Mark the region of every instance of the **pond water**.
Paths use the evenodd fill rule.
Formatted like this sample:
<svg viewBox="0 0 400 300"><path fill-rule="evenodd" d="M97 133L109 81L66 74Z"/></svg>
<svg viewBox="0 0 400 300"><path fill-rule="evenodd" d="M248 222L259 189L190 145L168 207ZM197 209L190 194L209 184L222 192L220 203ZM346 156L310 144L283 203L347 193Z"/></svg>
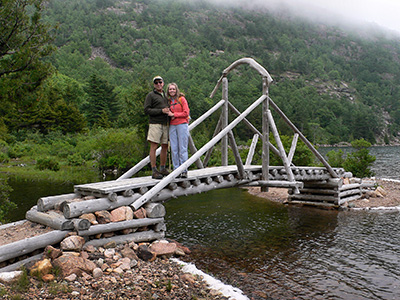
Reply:
<svg viewBox="0 0 400 300"><path fill-rule="evenodd" d="M398 228L400 224L400 213L391 211L374 212L356 211L347 212L285 206L252 196L241 189L231 188L172 200L166 203L167 237L177 240L190 247L194 251L186 260L192 260L198 268L213 275L224 282L240 288L251 299L400 299L400 232ZM39 197L73 192L72 186L30 182L10 181L14 189L11 200L19 204L20 213L12 216L14 220L23 219L26 210L35 205ZM378 156L373 168L378 177L400 179L400 169L398 160L400 147L372 147L371 154Z"/></svg>

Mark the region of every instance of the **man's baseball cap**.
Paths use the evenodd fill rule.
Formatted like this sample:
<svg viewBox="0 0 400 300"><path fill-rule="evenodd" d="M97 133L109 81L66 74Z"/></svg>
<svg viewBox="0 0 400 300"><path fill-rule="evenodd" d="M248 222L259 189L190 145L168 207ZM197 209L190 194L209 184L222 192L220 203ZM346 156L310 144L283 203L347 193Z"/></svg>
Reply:
<svg viewBox="0 0 400 300"><path fill-rule="evenodd" d="M163 78L161 76L157 76L153 78L153 84L156 80L160 80L163 81Z"/></svg>

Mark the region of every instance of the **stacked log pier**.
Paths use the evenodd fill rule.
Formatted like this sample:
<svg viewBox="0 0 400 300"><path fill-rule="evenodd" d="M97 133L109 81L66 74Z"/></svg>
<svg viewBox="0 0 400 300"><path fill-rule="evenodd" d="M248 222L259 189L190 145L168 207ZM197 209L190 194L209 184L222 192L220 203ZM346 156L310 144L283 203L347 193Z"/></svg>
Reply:
<svg viewBox="0 0 400 300"><path fill-rule="evenodd" d="M0 246L0 270L14 270L31 259L35 259L37 253L41 253L47 245L57 245L66 237L72 233L84 237L88 245L102 246L110 242L118 244L131 241L136 242L146 242L164 238L166 229L164 221L165 207L160 203L148 203L135 212L126 201L113 202L109 201L108 210L94 210L90 213L80 214L74 213L74 217L68 217L66 211L70 211L69 204L87 202L99 200L93 197L79 197L76 193L63 195L40 198L37 204L26 213L26 221L44 225L50 228L49 232ZM23 224L22 221L9 226L17 226Z"/></svg>
<svg viewBox="0 0 400 300"><path fill-rule="evenodd" d="M289 191L288 202L292 204L299 204L316 206L337 207L345 203L361 198L362 194L361 183L343 184L343 178L331 178L331 179L319 181L304 181L304 188L299 189L300 193L295 195L290 189Z"/></svg>

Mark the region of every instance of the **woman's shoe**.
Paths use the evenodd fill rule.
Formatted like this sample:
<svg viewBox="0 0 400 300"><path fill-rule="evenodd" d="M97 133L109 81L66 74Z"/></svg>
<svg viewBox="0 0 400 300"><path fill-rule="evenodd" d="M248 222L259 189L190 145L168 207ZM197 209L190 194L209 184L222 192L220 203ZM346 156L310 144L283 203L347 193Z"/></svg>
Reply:
<svg viewBox="0 0 400 300"><path fill-rule="evenodd" d="M181 178L187 178L188 176L187 172L185 171L186 172L182 172L180 175Z"/></svg>

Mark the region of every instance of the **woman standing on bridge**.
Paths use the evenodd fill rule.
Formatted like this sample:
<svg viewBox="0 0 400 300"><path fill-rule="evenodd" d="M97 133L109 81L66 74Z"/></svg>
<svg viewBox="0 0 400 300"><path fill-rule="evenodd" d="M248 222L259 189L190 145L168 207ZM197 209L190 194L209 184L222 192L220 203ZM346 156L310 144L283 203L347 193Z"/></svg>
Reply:
<svg viewBox="0 0 400 300"><path fill-rule="evenodd" d="M188 149L189 128L188 130L189 114L190 112L187 101L184 94L180 92L180 91L176 83L170 83L167 87L167 97L169 101L170 108L170 112L168 115L171 117L169 131L169 136L170 140L172 161L174 169L176 169L185 162L188 158ZM187 177L187 169L179 176L185 178Z"/></svg>

